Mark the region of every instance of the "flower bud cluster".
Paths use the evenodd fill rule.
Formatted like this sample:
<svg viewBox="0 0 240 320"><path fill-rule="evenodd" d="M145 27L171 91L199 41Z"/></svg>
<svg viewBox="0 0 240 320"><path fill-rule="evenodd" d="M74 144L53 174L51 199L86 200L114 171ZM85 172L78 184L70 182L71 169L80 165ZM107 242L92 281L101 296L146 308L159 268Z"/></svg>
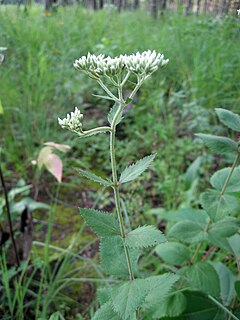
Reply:
<svg viewBox="0 0 240 320"><path fill-rule="evenodd" d="M141 53L138 52L129 56L126 56L125 64L128 71L135 73L137 75L143 76L146 75L146 76L150 75L154 72L160 67L165 65L170 61L164 59L164 55L155 51L148 50Z"/></svg>
<svg viewBox="0 0 240 320"><path fill-rule="evenodd" d="M107 75L111 77L120 75L124 70L135 74L138 76L148 76L158 69L159 67L167 64L169 60L164 60L164 55L153 51L149 50L142 53L137 52L136 54L126 55L121 55L114 58L109 57L105 57L101 55L96 56L89 53L87 56L84 56L74 62L74 67L79 70L85 71L89 76L97 79L101 76Z"/></svg>
<svg viewBox="0 0 240 320"><path fill-rule="evenodd" d="M81 114L80 110L76 107L75 106L75 110L69 114L67 114L66 118L62 119L58 118L58 122L61 127L64 128L65 128L73 132L81 133L82 131L82 124L81 122L83 118L83 114Z"/></svg>

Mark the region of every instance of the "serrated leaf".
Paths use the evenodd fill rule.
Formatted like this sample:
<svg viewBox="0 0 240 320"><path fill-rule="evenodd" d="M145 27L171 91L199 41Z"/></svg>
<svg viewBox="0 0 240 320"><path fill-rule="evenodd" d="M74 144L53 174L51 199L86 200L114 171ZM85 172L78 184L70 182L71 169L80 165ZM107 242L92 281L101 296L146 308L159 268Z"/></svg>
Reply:
<svg viewBox="0 0 240 320"><path fill-rule="evenodd" d="M82 208L84 209L80 209L80 213L86 222L93 230L99 237L103 237L120 235L120 231L118 222L112 214L105 212L92 209Z"/></svg>
<svg viewBox="0 0 240 320"><path fill-rule="evenodd" d="M221 191L231 170L231 168L225 168L218 171L212 176L210 181L212 186L216 189L216 190ZM226 192L240 192L240 167L236 167L233 172L231 177L228 183L226 188Z"/></svg>
<svg viewBox="0 0 240 320"><path fill-rule="evenodd" d="M121 238L117 236L113 237L108 237L101 239L100 251L101 257L101 264L104 270L109 274L115 276L129 276L127 262L125 254L123 242ZM129 248L129 252L132 266L134 272L137 273L137 263L140 253L135 249Z"/></svg>
<svg viewBox="0 0 240 320"><path fill-rule="evenodd" d="M189 248L184 245L180 243L174 242L166 242L168 243L159 244L155 249L155 251L159 257L163 259L167 264L173 265L180 266L190 261L191 261L191 256Z"/></svg>
<svg viewBox="0 0 240 320"><path fill-rule="evenodd" d="M125 183L131 181L135 179L145 171L150 165L154 159L156 155L157 154L154 154L147 156L128 167L123 171L120 177L120 183Z"/></svg>
<svg viewBox="0 0 240 320"><path fill-rule="evenodd" d="M235 131L236 131L240 132L240 117L239 115L232 112L228 110L219 108L216 108L215 110L217 114L220 121L229 128Z"/></svg>
<svg viewBox="0 0 240 320"><path fill-rule="evenodd" d="M231 303L235 295L234 289L234 285L235 277L231 270L224 265L223 263L219 262L214 262L212 264L216 271L219 277L220 285L220 293L221 299L223 303L225 306L229 306Z"/></svg>
<svg viewBox="0 0 240 320"><path fill-rule="evenodd" d="M179 280L179 276L174 274L169 273L165 273L165 274L158 276L153 276L148 278L149 284L149 292L145 300L144 307L148 309L159 304L160 303L166 298L171 291L175 283Z"/></svg>
<svg viewBox="0 0 240 320"><path fill-rule="evenodd" d="M108 120L110 124L111 126L112 124L112 122L114 118L120 107L121 106L117 103L116 102L109 112L108 116ZM120 123L122 119L122 113L121 111L116 120L116 125Z"/></svg>
<svg viewBox="0 0 240 320"><path fill-rule="evenodd" d="M127 320L129 317L133 316L134 312L141 306L145 299L145 298L149 291L149 282L145 279L137 279L115 286L111 291L111 299L114 311L120 315L123 320Z"/></svg>
<svg viewBox="0 0 240 320"><path fill-rule="evenodd" d="M184 279L185 278L192 289L201 291L202 292L211 295L215 297L219 297L220 295L220 285L218 276L215 270L212 265L207 262L201 263L203 262L199 262L194 265L186 267L180 270L179 273L183 275Z"/></svg>
<svg viewBox="0 0 240 320"><path fill-rule="evenodd" d="M200 200L201 204L208 214L213 221L217 221L222 219L226 216L229 215L233 215L237 213L240 207L240 202L238 198L233 194L225 193L222 196L221 192L214 190L210 190L201 194Z"/></svg>
<svg viewBox="0 0 240 320"><path fill-rule="evenodd" d="M238 148L238 146L236 142L228 138L224 137L217 136L205 134L198 133L200 134L196 134L197 137L201 138L206 145L214 152L221 154L227 154L237 152Z"/></svg>
<svg viewBox="0 0 240 320"><path fill-rule="evenodd" d="M97 297L100 305L102 305L108 302L109 302L110 298L110 295L111 287L107 287L105 288L99 288L97 291Z"/></svg>
<svg viewBox="0 0 240 320"><path fill-rule="evenodd" d="M103 304L97 311L93 317L92 320L121 320L121 317L118 316L117 313L115 313L112 307L110 302Z"/></svg>
<svg viewBox="0 0 240 320"><path fill-rule="evenodd" d="M78 173L83 176L90 180L91 180L100 184L106 187L110 186L113 183L110 180L104 179L91 172L76 168L75 168Z"/></svg>
<svg viewBox="0 0 240 320"><path fill-rule="evenodd" d="M126 237L125 240L126 245L133 248L145 248L147 247L156 245L160 243L166 242L166 240L164 236L161 231L156 228L156 227L148 225L149 226L143 226L129 232Z"/></svg>
<svg viewBox="0 0 240 320"><path fill-rule="evenodd" d="M168 317L173 318L171 317L176 317L182 314L186 308L187 304L186 298L182 292L171 292L162 302L158 304L153 313L152 319L159 319L164 317Z"/></svg>
<svg viewBox="0 0 240 320"><path fill-rule="evenodd" d="M168 236L179 240L186 243L197 243L206 240L207 233L205 231L206 224L199 224L195 222L189 221L183 221L176 223L169 231Z"/></svg>

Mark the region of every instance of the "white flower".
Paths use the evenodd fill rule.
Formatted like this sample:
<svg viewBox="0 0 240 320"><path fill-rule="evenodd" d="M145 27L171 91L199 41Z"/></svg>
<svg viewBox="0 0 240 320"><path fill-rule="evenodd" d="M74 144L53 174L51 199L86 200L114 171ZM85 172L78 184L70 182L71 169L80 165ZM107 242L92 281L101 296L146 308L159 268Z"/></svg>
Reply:
<svg viewBox="0 0 240 320"><path fill-rule="evenodd" d="M240 9L238 9L237 12L238 15L240 15Z"/></svg>
<svg viewBox="0 0 240 320"><path fill-rule="evenodd" d="M155 51L148 50L141 53L138 52L129 56L126 56L126 67L129 71L141 76L146 76L151 74L156 71L159 67L166 65L169 61L164 59L164 55Z"/></svg>
<svg viewBox="0 0 240 320"><path fill-rule="evenodd" d="M164 60L164 55L155 51L148 50L141 53L137 52L136 54L126 55L121 55L113 58L108 56L109 57L104 57L104 55L95 55L88 53L88 55L82 57L74 62L74 67L79 70L85 71L91 78L97 79L101 76L107 75L111 77L120 75L126 69L128 72L136 74L136 75L145 77L150 75L160 67L166 65L169 60Z"/></svg>
<svg viewBox="0 0 240 320"><path fill-rule="evenodd" d="M58 118L58 122L61 127L69 130L76 133L81 133L82 131L82 125L81 120L83 119L83 115L77 107L75 107L75 110L69 114L67 114L66 118L62 119Z"/></svg>

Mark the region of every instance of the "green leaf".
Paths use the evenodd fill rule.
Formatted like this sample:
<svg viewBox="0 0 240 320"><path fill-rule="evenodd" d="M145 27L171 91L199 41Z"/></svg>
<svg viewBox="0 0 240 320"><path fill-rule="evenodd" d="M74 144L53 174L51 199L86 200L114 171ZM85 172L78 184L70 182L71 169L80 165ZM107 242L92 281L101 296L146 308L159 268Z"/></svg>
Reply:
<svg viewBox="0 0 240 320"><path fill-rule="evenodd" d="M209 218L207 214L204 210L200 210L189 208L185 208L175 211L173 211L169 212L162 217L162 219L166 219L168 221L179 221L179 222L184 220L194 222L200 225L206 224L207 223Z"/></svg>
<svg viewBox="0 0 240 320"><path fill-rule="evenodd" d="M234 285L236 293L238 298L240 299L240 280L236 280L238 281L235 281L235 285Z"/></svg>
<svg viewBox="0 0 240 320"><path fill-rule="evenodd" d="M76 171L81 175L87 178L88 179L98 183L106 187L110 186L113 183L110 180L106 179L104 179L91 172L76 168Z"/></svg>
<svg viewBox="0 0 240 320"><path fill-rule="evenodd" d="M194 161L188 168L185 174L185 181L187 189L189 189L193 183L198 177L199 176L199 172L202 161L202 157L198 156Z"/></svg>
<svg viewBox="0 0 240 320"><path fill-rule="evenodd" d="M219 262L214 262L212 264L216 271L219 277L220 283L220 293L221 299L223 303L225 306L229 306L231 304L232 300L234 297L235 296L234 287L235 276L234 275L229 268L226 267L223 263Z"/></svg>
<svg viewBox="0 0 240 320"><path fill-rule="evenodd" d="M120 177L120 183L125 183L131 181L135 179L140 175L149 167L151 163L154 159L156 155L157 154L153 154L148 156L147 156L128 167L123 171Z"/></svg>
<svg viewBox="0 0 240 320"><path fill-rule="evenodd" d="M175 283L179 280L179 276L174 274L169 273L165 273L165 274L158 276L153 276L146 279L149 281L149 292L145 300L144 307L148 309L153 307L154 306L158 305L168 296L172 289Z"/></svg>
<svg viewBox="0 0 240 320"><path fill-rule="evenodd" d="M210 181L212 186L216 189L216 190L221 191L230 172L231 168L225 168L218 171L212 176ZM240 192L240 167L236 167L233 172L231 177L226 188L226 192Z"/></svg>
<svg viewBox="0 0 240 320"><path fill-rule="evenodd" d="M128 276L128 268L122 239L117 236L113 237L108 237L101 239L100 251L101 257L101 263L104 270L111 275L118 276ZM139 253L136 249L129 248L129 251L133 270L136 274L137 268L137 262L139 257Z"/></svg>
<svg viewBox="0 0 240 320"><path fill-rule="evenodd" d="M1 100L0 98L0 114L3 114L4 112L4 111Z"/></svg>
<svg viewBox="0 0 240 320"><path fill-rule="evenodd" d="M174 317L178 316L183 313L186 308L187 304L186 298L182 292L171 292L165 299L154 308L152 319L159 319L165 317Z"/></svg>
<svg viewBox="0 0 240 320"><path fill-rule="evenodd" d="M120 107L120 105L116 103L115 103L113 107L111 109L108 115L108 120L110 124L111 126L112 124L112 122L114 118ZM117 118L116 123L116 125L120 123L122 119L122 113L121 111Z"/></svg>
<svg viewBox="0 0 240 320"><path fill-rule="evenodd" d="M186 243L195 243L203 241L206 239L207 234L205 231L206 224L199 224L195 222L189 221L183 221L176 223L169 231L168 236L179 240Z"/></svg>
<svg viewBox="0 0 240 320"><path fill-rule="evenodd" d="M110 302L103 304L97 311L92 319L93 320L121 320L121 319L114 311Z"/></svg>
<svg viewBox="0 0 240 320"><path fill-rule="evenodd" d="M232 252L233 252L237 259L240 260L240 236L239 234L235 234L235 235L229 238L228 241L229 244Z"/></svg>
<svg viewBox="0 0 240 320"><path fill-rule="evenodd" d="M199 262L194 265L186 267L180 270L179 273L182 274L187 281L191 288L213 296L215 297L219 297L220 295L220 286L219 279L217 273L212 265L207 262L201 263L203 262Z"/></svg>
<svg viewBox="0 0 240 320"><path fill-rule="evenodd" d="M207 212L210 217L213 221L217 221L224 218L225 216L229 215L233 215L237 213L240 208L240 202L238 198L233 194L224 193L223 196L219 191L213 190L209 190L201 195L200 200L201 203L203 207Z"/></svg>
<svg viewBox="0 0 240 320"><path fill-rule="evenodd" d="M101 98L101 99L115 101L114 99L108 96L99 95L93 94L92 94L94 97Z"/></svg>
<svg viewBox="0 0 240 320"><path fill-rule="evenodd" d="M113 215L105 212L92 209L82 208L84 209L80 209L80 213L86 222L93 230L99 237L103 237L120 235L120 231L118 222L114 217Z"/></svg>
<svg viewBox="0 0 240 320"><path fill-rule="evenodd" d="M128 233L128 234L125 239L125 242L127 246L134 248L145 248L151 246L153 246L160 243L166 242L166 240L164 236L161 231L156 228L156 227L148 225L149 226L143 226L136 229Z"/></svg>
<svg viewBox="0 0 240 320"><path fill-rule="evenodd" d="M232 112L228 110L219 108L216 108L215 110L217 114L220 121L229 128L235 131L236 131L240 132L240 117L239 115Z"/></svg>
<svg viewBox="0 0 240 320"><path fill-rule="evenodd" d="M58 311L54 313L50 316L49 320L65 320L64 316L62 315L60 311Z"/></svg>
<svg viewBox="0 0 240 320"><path fill-rule="evenodd" d="M222 220L215 223L213 223L209 226L208 231L210 237L218 237L216 238L222 237L226 238L231 236L238 232L238 231L240 227L240 220L236 218L230 217L226 217L226 218Z"/></svg>
<svg viewBox="0 0 240 320"><path fill-rule="evenodd" d="M201 138L206 145L214 152L221 154L227 154L235 152L237 152L238 148L238 146L236 142L230 139L225 137L221 137L212 135L204 134L198 133L200 134L196 134L197 137Z"/></svg>
<svg viewBox="0 0 240 320"><path fill-rule="evenodd" d="M191 256L190 251L186 246L180 243L174 242L166 242L168 243L159 244L155 249L155 251L159 257L160 257L167 263L171 265L175 265L180 266L191 260Z"/></svg>
<svg viewBox="0 0 240 320"><path fill-rule="evenodd" d="M44 203L40 202L38 202L29 197L25 197L27 198L24 198L18 202L13 204L11 207L11 213L22 213L25 208L28 207L28 208L31 212L35 210L49 210L50 208L50 206Z"/></svg>
<svg viewBox="0 0 240 320"><path fill-rule="evenodd" d="M100 304L101 305L105 304L105 303L109 302L110 298L110 295L111 287L106 287L102 288L98 288L97 293L97 297Z"/></svg>
<svg viewBox="0 0 240 320"><path fill-rule="evenodd" d="M145 279L136 279L116 286L111 290L111 299L114 311L120 315L123 320L127 319L132 316L137 309L141 306L145 299L145 298L149 291L149 282Z"/></svg>
<svg viewBox="0 0 240 320"><path fill-rule="evenodd" d="M226 316L224 312L214 303L207 298L206 296L199 292L187 292L189 291L185 292L185 296L187 299L187 307L184 313L179 320L226 320Z"/></svg>

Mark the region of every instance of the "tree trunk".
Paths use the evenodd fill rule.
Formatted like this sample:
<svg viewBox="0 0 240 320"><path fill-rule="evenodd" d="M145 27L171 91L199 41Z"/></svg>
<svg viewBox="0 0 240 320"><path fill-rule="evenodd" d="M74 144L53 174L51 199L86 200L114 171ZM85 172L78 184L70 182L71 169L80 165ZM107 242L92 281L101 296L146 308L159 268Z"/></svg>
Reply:
<svg viewBox="0 0 240 320"><path fill-rule="evenodd" d="M104 0L99 0L99 5L100 9L102 9L104 5Z"/></svg>
<svg viewBox="0 0 240 320"><path fill-rule="evenodd" d="M192 0L188 0L188 3L186 9L186 15L190 15L192 8L192 4L193 6Z"/></svg>
<svg viewBox="0 0 240 320"><path fill-rule="evenodd" d="M201 0L197 0L197 15L199 15L201 7Z"/></svg>
<svg viewBox="0 0 240 320"><path fill-rule="evenodd" d="M151 0L151 11L152 15L156 20L157 16L157 1L155 0Z"/></svg>
<svg viewBox="0 0 240 320"><path fill-rule="evenodd" d="M133 7L135 10L139 8L139 0L134 0L133 5Z"/></svg>
<svg viewBox="0 0 240 320"><path fill-rule="evenodd" d="M45 0L45 12L47 12L51 11L52 7L52 0Z"/></svg>

